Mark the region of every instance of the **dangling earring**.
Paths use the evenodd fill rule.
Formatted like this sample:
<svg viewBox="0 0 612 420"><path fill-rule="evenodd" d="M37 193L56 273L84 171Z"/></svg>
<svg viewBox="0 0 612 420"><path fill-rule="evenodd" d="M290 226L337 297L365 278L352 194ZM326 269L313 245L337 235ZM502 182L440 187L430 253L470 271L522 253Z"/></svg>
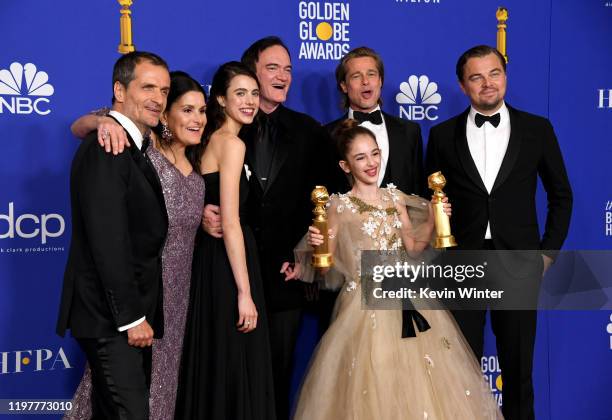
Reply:
<svg viewBox="0 0 612 420"><path fill-rule="evenodd" d="M169 128L166 124L162 123L161 137L166 143L170 143L172 141L173 135L173 134Z"/></svg>

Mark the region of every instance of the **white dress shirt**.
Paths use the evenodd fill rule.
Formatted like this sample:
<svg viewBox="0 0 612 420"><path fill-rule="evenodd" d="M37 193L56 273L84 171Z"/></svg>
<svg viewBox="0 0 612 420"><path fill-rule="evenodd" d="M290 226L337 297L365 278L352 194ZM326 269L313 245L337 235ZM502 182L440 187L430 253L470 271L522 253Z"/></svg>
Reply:
<svg viewBox="0 0 612 420"><path fill-rule="evenodd" d="M473 160L481 178L489 194L490 194L501 166L504 157L507 149L511 130L508 110L504 102L496 112L487 115L500 114L500 123L496 128L488 121L484 123L481 127L477 127L475 123L475 117L478 112L472 106L467 119L466 134L469 149ZM485 235L485 239L491 239L491 235L490 222L488 222Z"/></svg>
<svg viewBox="0 0 612 420"><path fill-rule="evenodd" d="M111 110L108 115L116 119L120 124L128 133L140 151L142 147L143 139L143 135L133 121L124 115L117 111Z"/></svg>
<svg viewBox="0 0 612 420"><path fill-rule="evenodd" d="M378 180L377 185L381 186L385 173L389 156L389 139L383 115L382 120L382 124L377 125L365 120L364 122L359 125L368 129L374 133L378 146L381 151L381 165L379 171ZM349 107L348 114L348 118L353 120L353 110ZM377 110L380 111L380 105L370 112L373 112Z"/></svg>
<svg viewBox="0 0 612 420"><path fill-rule="evenodd" d="M120 124L128 133L134 142L136 146L140 149L142 148L143 139L143 135L135 124L129 118L115 110L110 110L109 115L116 119ZM140 324L145 321L146 317L143 317L129 324L120 327L117 329L121 332L125 331Z"/></svg>

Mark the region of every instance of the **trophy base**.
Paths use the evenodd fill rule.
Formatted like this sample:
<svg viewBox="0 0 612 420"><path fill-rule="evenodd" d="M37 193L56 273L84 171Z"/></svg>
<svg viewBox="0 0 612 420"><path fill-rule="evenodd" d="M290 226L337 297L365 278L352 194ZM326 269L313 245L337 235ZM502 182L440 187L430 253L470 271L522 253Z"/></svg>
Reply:
<svg viewBox="0 0 612 420"><path fill-rule="evenodd" d="M449 235L449 236L440 237L436 237L434 247L435 249L445 248L457 246L457 244L453 235Z"/></svg>
<svg viewBox="0 0 612 420"><path fill-rule="evenodd" d="M333 264L333 256L330 252L325 254L313 254L312 259L312 261L313 267L318 268L328 268L332 266Z"/></svg>

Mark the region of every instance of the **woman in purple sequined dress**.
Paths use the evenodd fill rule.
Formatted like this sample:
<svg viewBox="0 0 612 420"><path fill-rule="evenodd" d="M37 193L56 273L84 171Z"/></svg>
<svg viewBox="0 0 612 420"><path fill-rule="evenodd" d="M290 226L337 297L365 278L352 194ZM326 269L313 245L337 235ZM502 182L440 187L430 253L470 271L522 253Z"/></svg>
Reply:
<svg viewBox="0 0 612 420"><path fill-rule="evenodd" d="M200 84L184 72L171 72L171 86L166 110L162 115L157 137L156 147L150 145L146 152L160 179L169 219L168 233L162 256L163 303L164 311L164 338L154 340L152 348L152 363L150 393L150 419L165 420L174 418L178 375L182 350L190 286L191 270L195 235L200 223L204 199L204 180L194 169L185 154L186 147L200 143L206 121L205 108L205 94ZM81 420L91 418L91 380L89 368L87 368L73 399L73 410L64 418ZM98 123L95 118L81 123L96 127Z"/></svg>

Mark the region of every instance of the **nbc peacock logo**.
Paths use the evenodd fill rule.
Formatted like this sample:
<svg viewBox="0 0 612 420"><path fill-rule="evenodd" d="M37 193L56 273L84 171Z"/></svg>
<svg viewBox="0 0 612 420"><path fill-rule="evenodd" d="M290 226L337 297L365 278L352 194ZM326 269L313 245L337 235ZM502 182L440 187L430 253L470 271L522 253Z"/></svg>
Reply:
<svg viewBox="0 0 612 420"><path fill-rule="evenodd" d="M35 113L39 115L48 115L51 111L49 107L50 101L49 97L53 95L54 91L54 87L49 83L49 77L47 73L43 71L39 71L34 63L27 63L23 65L17 62L13 62L8 69L4 69L0 70L0 114L6 113L17 114L30 114Z"/></svg>
<svg viewBox="0 0 612 420"><path fill-rule="evenodd" d="M425 75L417 76L412 74L408 80L401 83L399 88L400 92L396 94L396 101L399 106L399 117L418 121L426 119L432 121L439 119L436 113L438 109L437 105L441 102L442 98L438 91L438 87L437 83L430 81L429 77Z"/></svg>

